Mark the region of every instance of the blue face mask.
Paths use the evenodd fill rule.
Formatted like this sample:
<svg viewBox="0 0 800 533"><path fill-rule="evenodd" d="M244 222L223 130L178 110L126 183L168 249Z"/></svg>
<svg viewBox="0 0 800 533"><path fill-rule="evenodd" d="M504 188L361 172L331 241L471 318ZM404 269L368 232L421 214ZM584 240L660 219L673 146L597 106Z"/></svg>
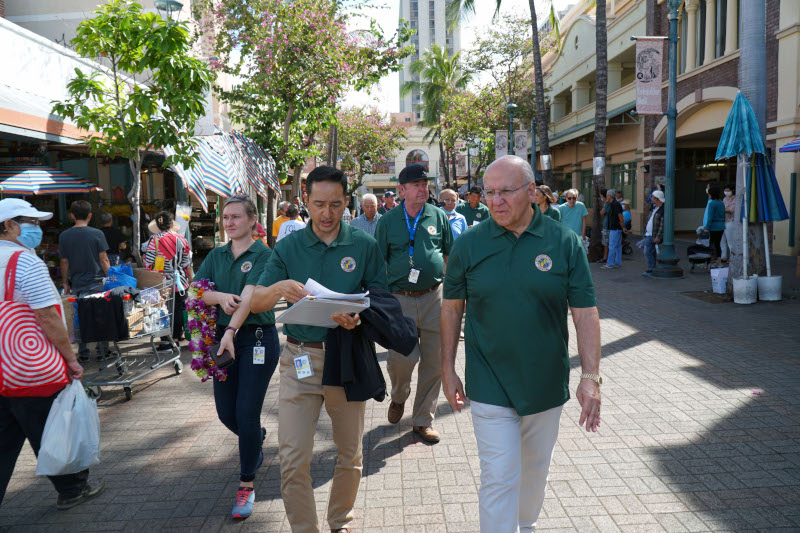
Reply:
<svg viewBox="0 0 800 533"><path fill-rule="evenodd" d="M43 234L42 230L38 225L26 223L20 224L21 234L17 237L17 241L24 246L31 249L38 247L41 243Z"/></svg>

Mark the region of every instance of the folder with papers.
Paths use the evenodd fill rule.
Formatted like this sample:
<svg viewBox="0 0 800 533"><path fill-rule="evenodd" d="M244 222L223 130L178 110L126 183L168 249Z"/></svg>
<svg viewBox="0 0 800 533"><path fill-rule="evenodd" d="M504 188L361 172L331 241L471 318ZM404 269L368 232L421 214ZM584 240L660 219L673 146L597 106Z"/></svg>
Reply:
<svg viewBox="0 0 800 533"><path fill-rule="evenodd" d="M332 314L347 313L356 313L369 307L368 292L355 294L345 294L332 291L310 278L305 282L305 288L310 294L296 303L276 318L276 323L306 325L330 328L339 327L331 318Z"/></svg>

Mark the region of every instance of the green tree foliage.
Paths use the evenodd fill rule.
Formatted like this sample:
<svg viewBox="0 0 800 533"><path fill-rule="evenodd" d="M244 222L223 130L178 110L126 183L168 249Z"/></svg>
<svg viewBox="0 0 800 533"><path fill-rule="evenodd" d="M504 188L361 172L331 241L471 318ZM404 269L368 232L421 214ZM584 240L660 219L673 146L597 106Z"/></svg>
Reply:
<svg viewBox="0 0 800 533"><path fill-rule="evenodd" d="M352 107L340 110L336 115L339 159L338 166L349 176L349 195L362 185L364 175L373 172L373 167L393 160L398 151L403 147L403 141L406 137L406 129L390 116L382 113L376 108ZM327 139L322 138L323 144L327 145Z"/></svg>
<svg viewBox="0 0 800 533"><path fill-rule="evenodd" d="M373 22L368 30L348 33L346 26L349 16L337 2L329 0L297 0L290 2L278 0L203 0L195 13L204 34L214 36L214 49L218 59L212 63L218 70L232 76L234 83L231 89L219 88L220 98L232 105L232 120L245 124L248 131L270 151L284 177L290 167L301 165L315 151L317 135L335 121L336 102L349 88L360 89L370 86L387 73L401 69L401 60L414 50L406 43L411 35L404 25L389 41L385 39L379 27Z"/></svg>
<svg viewBox="0 0 800 533"><path fill-rule="evenodd" d="M88 74L76 68L75 77L68 83L69 99L63 102L53 102L53 113L73 120L77 126L89 132L85 139L92 155L128 158L134 186L127 197L132 205L134 228L139 228L142 163L146 152L169 145L175 149L176 154L165 159L165 167L177 162L190 167L195 159L191 138L195 121L205 113L205 97L213 80L213 74L203 62L190 55L191 38L185 23L171 23L152 13L142 12L142 6L129 0L111 0L93 12L92 17L80 23L72 43L76 52L89 59L111 65L107 76L96 71ZM135 229L133 251L139 259L140 232Z"/></svg>

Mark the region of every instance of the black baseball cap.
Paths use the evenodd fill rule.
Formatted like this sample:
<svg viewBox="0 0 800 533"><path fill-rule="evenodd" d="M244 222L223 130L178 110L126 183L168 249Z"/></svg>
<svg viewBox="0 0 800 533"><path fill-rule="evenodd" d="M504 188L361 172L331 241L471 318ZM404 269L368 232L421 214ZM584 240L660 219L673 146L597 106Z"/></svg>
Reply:
<svg viewBox="0 0 800 533"><path fill-rule="evenodd" d="M405 184L423 179L427 180L428 178L424 166L417 164L413 164L408 166L407 166L400 172L398 180L399 184Z"/></svg>

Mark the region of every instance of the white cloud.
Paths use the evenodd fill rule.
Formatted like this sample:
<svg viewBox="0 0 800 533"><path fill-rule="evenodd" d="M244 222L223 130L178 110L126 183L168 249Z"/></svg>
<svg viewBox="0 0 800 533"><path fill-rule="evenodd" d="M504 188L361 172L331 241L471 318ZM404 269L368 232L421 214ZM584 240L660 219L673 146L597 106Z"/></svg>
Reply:
<svg viewBox="0 0 800 533"><path fill-rule="evenodd" d="M375 106L385 112L399 112L399 74L391 73L374 86L370 92L362 91L352 91L346 95L343 104L347 106ZM488 0L475 0L476 13L463 22L461 41L462 49L469 49L477 34L491 25L491 21L497 2ZM387 37L396 31L399 14L399 0L394 0L384 8L367 8L360 10L366 17L354 20L353 29L368 27L367 17L375 19ZM501 14L530 15L528 0L503 0ZM549 0L535 0L538 15L540 20L549 13ZM556 9L561 10L581 0L553 0Z"/></svg>

